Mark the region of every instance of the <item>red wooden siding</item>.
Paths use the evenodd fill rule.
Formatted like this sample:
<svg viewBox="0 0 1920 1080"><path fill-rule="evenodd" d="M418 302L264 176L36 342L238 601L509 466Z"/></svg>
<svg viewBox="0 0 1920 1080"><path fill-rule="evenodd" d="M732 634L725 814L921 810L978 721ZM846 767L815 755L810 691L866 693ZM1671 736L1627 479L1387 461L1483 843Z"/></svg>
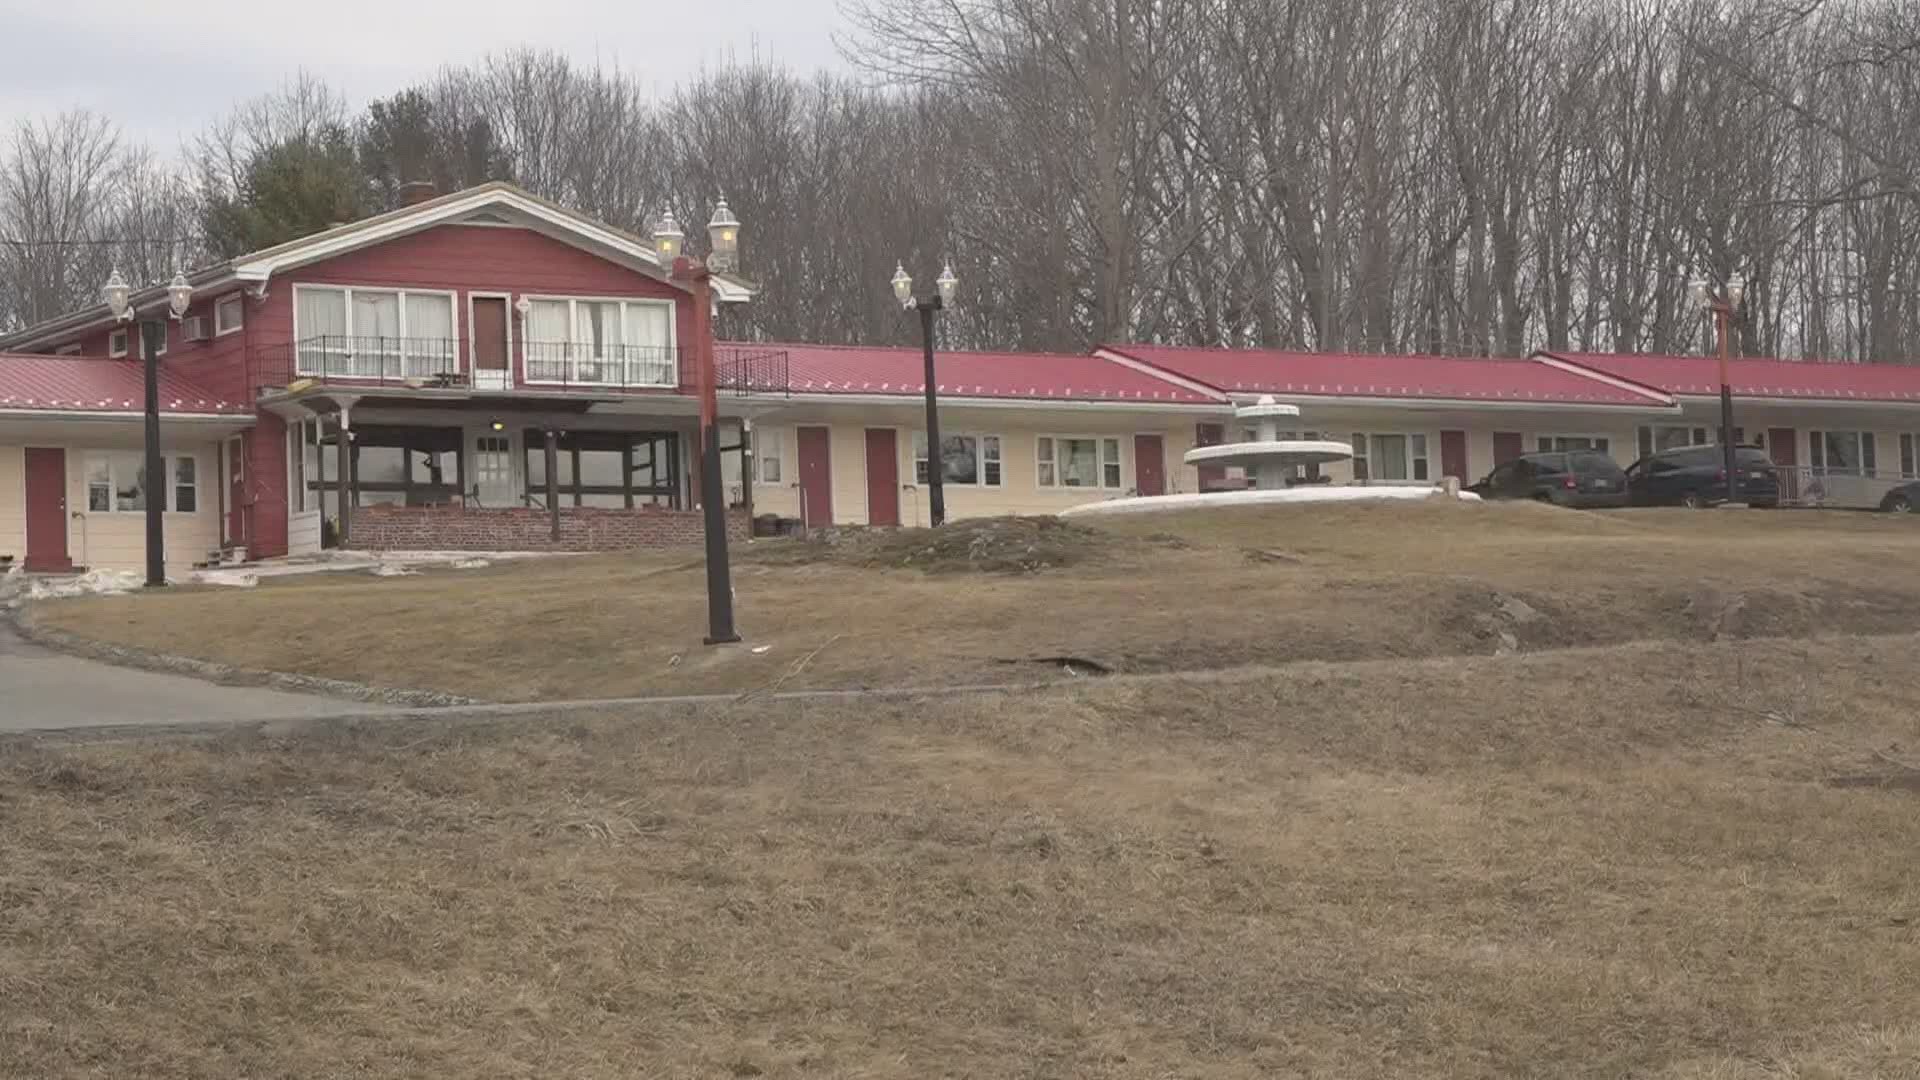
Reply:
<svg viewBox="0 0 1920 1080"><path fill-rule="evenodd" d="M547 296L666 299L677 301L675 334L682 346L691 342L692 314L688 295L674 286L525 228L443 225L281 274L257 317L260 342L289 342L293 335L293 284L309 284L430 289L455 292L455 333L463 339L470 336L467 305L470 292ZM524 379L523 327L517 313L513 314L514 378L517 383ZM468 359L463 346L461 360L463 371Z"/></svg>

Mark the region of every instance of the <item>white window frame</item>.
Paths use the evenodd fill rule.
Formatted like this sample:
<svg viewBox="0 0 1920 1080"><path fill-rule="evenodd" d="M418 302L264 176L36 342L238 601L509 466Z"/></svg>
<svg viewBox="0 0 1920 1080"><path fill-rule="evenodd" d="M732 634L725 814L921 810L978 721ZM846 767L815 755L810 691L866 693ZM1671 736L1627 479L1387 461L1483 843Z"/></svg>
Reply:
<svg viewBox="0 0 1920 1080"><path fill-rule="evenodd" d="M959 487L997 489L1005 487L1006 473L1005 456L1006 438L998 433L963 430L954 431L942 430L941 439L964 437L975 439L974 455L976 480L972 482L943 479L943 487ZM916 429L909 435L909 481L917 487L926 486L931 480L931 464L920 452L928 443L925 431ZM996 451L995 463L999 466L1000 480L987 482L987 442L993 440ZM927 479L921 479L920 467L923 462L928 464Z"/></svg>
<svg viewBox="0 0 1920 1080"><path fill-rule="evenodd" d="M526 364L527 383L549 385L592 385L658 388L678 388L680 381L678 362L676 301L664 298L523 293L521 297L530 303L545 302L566 303L568 307L567 328L568 340L564 342L535 342L523 327L522 332L522 348L531 360L532 346L557 344L574 345L578 326L577 306L581 303L610 303L620 305L621 349L635 347L631 341L630 308L648 306L666 308L668 370L664 381L629 378L621 379L541 379L532 377L532 365ZM625 358L613 363L628 374L636 367L646 369L647 362ZM577 375L583 360L570 354L566 362L572 374ZM610 362L603 358L591 358L583 362L605 366Z"/></svg>
<svg viewBox="0 0 1920 1080"><path fill-rule="evenodd" d="M753 431L752 445L755 483L768 486L781 486L785 484L785 453L784 428L761 428L755 427ZM767 462L772 462L774 475L768 477L766 467Z"/></svg>
<svg viewBox="0 0 1920 1080"><path fill-rule="evenodd" d="M118 507L119 475L114 466L115 455L134 455L144 459L144 450L95 450L82 451L83 495L87 514L145 515L145 508L123 510ZM198 453L174 452L162 454L163 490L164 494L163 513L192 515L202 512L206 502L202 499L204 471ZM176 463L182 459L193 461L194 481L190 486L194 492L195 509L188 511L177 511L177 488ZM104 457L107 468L107 510L93 510L92 505L92 475L94 462Z"/></svg>
<svg viewBox="0 0 1920 1080"><path fill-rule="evenodd" d="M296 283L293 287L293 338L295 354L296 374L372 380L425 377L440 373L436 370L424 370L417 374L408 371L408 364L416 359L403 350L397 354L375 353L380 369L376 372L319 372L304 363L309 350L301 344L307 340L299 324L299 295L305 292L330 292L342 294L345 306L346 338L350 341L358 337L353 326L355 292L390 293L397 297L399 341L411 341L407 325L407 301L409 296L436 296L445 298L449 305L452 351L450 355L455 373L465 369L465 360L457 344L461 336L460 308L457 291L368 284L353 286ZM337 355L349 355L352 349L315 350ZM389 374L389 365L397 365L397 370Z"/></svg>
<svg viewBox="0 0 1920 1080"><path fill-rule="evenodd" d="M1351 433L1353 477L1356 483L1370 484L1375 483L1405 485L1429 484L1434 482L1434 452L1437 440L1433 434L1425 431L1381 430L1377 431L1355 431ZM1372 440L1381 437L1396 437L1404 439L1405 456L1402 462L1407 478L1382 480L1375 478L1372 463L1377 455L1372 454Z"/></svg>
<svg viewBox="0 0 1920 1080"><path fill-rule="evenodd" d="M128 356L129 350L129 329L125 326L111 329L108 341L108 354L110 358L123 358Z"/></svg>
<svg viewBox="0 0 1920 1080"><path fill-rule="evenodd" d="M1912 479L1920 477L1920 436L1912 432L1902 432L1897 436L1900 455L1900 471L1902 479Z"/></svg>
<svg viewBox="0 0 1920 1080"><path fill-rule="evenodd" d="M1087 491L1117 491L1126 489L1126 447L1129 437L1102 433L1044 433L1035 435L1034 445L1035 475L1036 486L1044 490ZM1060 468L1059 444L1061 440L1091 440L1096 442L1096 459L1099 471L1099 483L1092 487L1064 484ZM1107 467L1111 463L1119 466L1118 484L1107 484ZM1042 465L1052 465L1052 482L1043 480ZM1107 457L1107 441L1114 441L1116 456L1111 462ZM1041 454L1042 440L1049 441L1048 458L1043 461Z"/></svg>
<svg viewBox="0 0 1920 1080"><path fill-rule="evenodd" d="M1546 453L1571 452L1586 450L1597 452L1612 456L1614 437L1606 434L1574 432L1555 432L1535 435L1536 452ZM1586 440L1591 443L1605 443L1604 447L1593 446L1583 447L1565 447L1552 444L1561 440L1577 440Z"/></svg>
<svg viewBox="0 0 1920 1080"><path fill-rule="evenodd" d="M1808 458L1811 474L1817 476L1860 476L1871 478L1878 476L1877 447L1876 433L1868 429L1816 429L1808 430ZM1828 464L1825 438L1835 434L1855 436L1855 454L1859 461L1858 468L1835 469Z"/></svg>
<svg viewBox="0 0 1920 1080"><path fill-rule="evenodd" d="M213 304L214 337L219 337L238 332L244 328L244 295L238 291L216 299ZM222 312L230 303L236 315L235 321L229 326L222 323Z"/></svg>

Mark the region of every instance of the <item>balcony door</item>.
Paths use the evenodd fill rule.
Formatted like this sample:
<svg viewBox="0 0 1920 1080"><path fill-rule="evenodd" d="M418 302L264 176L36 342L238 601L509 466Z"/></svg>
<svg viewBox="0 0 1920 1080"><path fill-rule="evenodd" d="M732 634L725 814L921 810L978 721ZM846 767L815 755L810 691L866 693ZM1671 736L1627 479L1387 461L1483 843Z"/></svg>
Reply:
<svg viewBox="0 0 1920 1080"><path fill-rule="evenodd" d="M472 363L475 389L509 389L512 383L510 369L511 344L506 296L471 296Z"/></svg>

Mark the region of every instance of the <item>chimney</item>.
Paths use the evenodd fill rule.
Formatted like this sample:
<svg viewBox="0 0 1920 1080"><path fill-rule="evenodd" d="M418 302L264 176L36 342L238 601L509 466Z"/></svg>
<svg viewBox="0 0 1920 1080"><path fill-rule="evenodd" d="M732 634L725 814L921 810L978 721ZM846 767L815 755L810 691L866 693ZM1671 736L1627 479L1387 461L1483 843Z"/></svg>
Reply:
<svg viewBox="0 0 1920 1080"><path fill-rule="evenodd" d="M429 180L407 181L401 185L399 191L401 207L411 207L430 200L438 196L436 184Z"/></svg>

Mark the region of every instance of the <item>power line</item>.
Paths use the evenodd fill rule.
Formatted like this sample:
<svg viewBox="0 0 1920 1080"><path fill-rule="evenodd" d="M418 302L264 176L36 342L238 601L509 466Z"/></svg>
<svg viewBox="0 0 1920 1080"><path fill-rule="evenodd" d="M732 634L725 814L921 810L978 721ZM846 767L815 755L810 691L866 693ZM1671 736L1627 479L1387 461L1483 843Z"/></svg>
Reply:
<svg viewBox="0 0 1920 1080"><path fill-rule="evenodd" d="M34 240L0 237L0 245L22 248L91 247L103 247L147 244L152 245L183 245L195 242L195 238L181 237L166 238L162 237L134 237L107 239L72 239Z"/></svg>

